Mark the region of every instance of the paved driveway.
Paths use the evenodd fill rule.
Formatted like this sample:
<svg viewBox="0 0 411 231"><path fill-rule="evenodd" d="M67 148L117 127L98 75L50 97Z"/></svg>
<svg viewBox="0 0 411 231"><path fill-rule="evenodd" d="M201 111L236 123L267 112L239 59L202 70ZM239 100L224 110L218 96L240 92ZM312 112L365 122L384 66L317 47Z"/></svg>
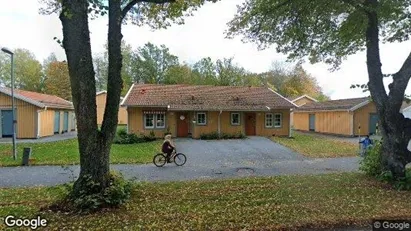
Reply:
<svg viewBox="0 0 411 231"><path fill-rule="evenodd" d="M112 165L111 167L116 170L121 171L126 178L141 181L173 181L207 179L234 178L248 176L268 176L298 174L316 174L336 172L345 172L358 171L359 161L359 157L343 158L326 158L318 159L306 158L268 139L261 137L253 137L243 140L232 140L210 141L183 139L176 140L177 150L186 154L188 159L186 164L182 167L178 167L173 164L169 164L161 168L156 167L152 164L142 165ZM42 185L56 185L71 181L78 176L79 170L79 166L71 166L67 168L63 168L60 166L32 166L30 167L6 167L0 168L0 187L12 187Z"/></svg>
<svg viewBox="0 0 411 231"><path fill-rule="evenodd" d="M203 140L181 139L176 140L177 151L187 154L189 160L186 165L194 167L224 168L227 167L263 167L267 167L279 161L300 160L306 159L303 156L295 152L264 137L249 137L251 138L240 140L217 140L207 141Z"/></svg>

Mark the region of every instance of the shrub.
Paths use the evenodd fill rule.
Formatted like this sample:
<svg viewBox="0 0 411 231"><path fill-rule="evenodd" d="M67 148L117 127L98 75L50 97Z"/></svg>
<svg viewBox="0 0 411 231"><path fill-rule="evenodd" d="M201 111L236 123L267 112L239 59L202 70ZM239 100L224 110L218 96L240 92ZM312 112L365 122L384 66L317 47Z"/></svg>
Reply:
<svg viewBox="0 0 411 231"><path fill-rule="evenodd" d="M200 139L207 140L214 140L219 139L219 135L218 132L211 132L213 133L208 133L202 134L200 135Z"/></svg>
<svg viewBox="0 0 411 231"><path fill-rule="evenodd" d="M116 144L131 144L147 142L155 141L156 140L154 131L151 131L149 136L147 136L143 134L140 135L140 137L133 133L129 134L127 133L126 129L122 128L123 129L119 129L113 141Z"/></svg>
<svg viewBox="0 0 411 231"><path fill-rule="evenodd" d="M101 192L99 189L98 184L94 182L88 177L84 179L87 185L87 190L83 190L74 194L73 188L73 184L66 184L65 187L66 190L62 199L54 205L51 205L52 209L59 210L81 213L88 213L97 211L104 208L116 208L122 205L128 201L131 195L132 191L132 182L124 179L120 173L110 172L109 186Z"/></svg>
<svg viewBox="0 0 411 231"><path fill-rule="evenodd" d="M243 139L247 138L246 137L245 134L244 134L240 132L236 135L235 136L234 138Z"/></svg>
<svg viewBox="0 0 411 231"><path fill-rule="evenodd" d="M367 175L376 177L381 175L384 171L382 162L381 147L381 143L379 142L375 142L373 147L370 148L367 152L364 158L361 162L360 165L360 170L366 173Z"/></svg>

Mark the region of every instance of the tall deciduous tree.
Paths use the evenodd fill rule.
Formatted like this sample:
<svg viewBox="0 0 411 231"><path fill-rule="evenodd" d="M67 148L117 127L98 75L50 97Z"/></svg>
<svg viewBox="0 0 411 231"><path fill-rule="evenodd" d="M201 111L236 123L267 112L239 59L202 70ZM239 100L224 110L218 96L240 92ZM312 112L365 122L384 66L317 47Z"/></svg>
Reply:
<svg viewBox="0 0 411 231"><path fill-rule="evenodd" d="M278 52L288 54L288 58L292 60L308 57L311 63L324 62L332 65L333 69L338 68L344 58L357 52L365 50L366 54L369 81L368 85L372 98L376 105L380 121L383 144L382 149L384 166L392 172L395 177L405 177L405 165L411 162L411 153L407 148L411 135L411 120L405 117L399 112L404 99L404 94L411 75L411 52L407 57L398 71L391 75L393 81L389 86L389 93L386 92L383 81L384 75L381 68L380 49L380 42L402 42L409 39L411 32L411 7L411 0L364 0L360 1L346 0L247 0L238 10L237 14L229 24L228 37L243 34L246 40L259 44L261 49L274 43Z"/></svg>
<svg viewBox="0 0 411 231"><path fill-rule="evenodd" d="M49 63L46 69L46 79L44 83L44 90L43 90L46 94L50 94L55 95L67 100L71 101L72 98L71 95L70 79L69 75L67 62L54 61L54 62Z"/></svg>
<svg viewBox="0 0 411 231"><path fill-rule="evenodd" d="M157 28L165 28L174 22L183 23L182 16L189 15L207 0L178 1L174 0L112 0L108 1L92 0L52 0L43 13L59 12L63 30L63 39L62 44L67 57L73 100L77 121L78 137L80 157L80 174L74 185L73 196L79 195L101 193L109 186L110 172L109 162L111 145L117 126L120 97L123 86L123 81L121 76L122 68L121 42L122 38L122 25L128 19L139 25L144 24ZM89 19L91 14L104 14L108 12L108 65L107 98L103 121L100 130L97 126L96 97L96 83L90 41ZM90 180L97 185L91 190L89 186Z"/></svg>
<svg viewBox="0 0 411 231"><path fill-rule="evenodd" d="M15 87L21 89L31 91L40 92L42 87L42 66L38 60L35 57L33 53L26 49L15 49L14 52L14 63L15 67L14 72ZM5 54L1 51L0 58L0 81L4 86L11 87L10 56Z"/></svg>
<svg viewBox="0 0 411 231"><path fill-rule="evenodd" d="M170 67L176 66L179 64L178 57L170 53L168 48L164 44L159 47L151 43L147 43L142 47L138 48L134 54L133 61L134 65L133 71L135 79L134 80L135 82L152 83L165 83L165 76Z"/></svg>

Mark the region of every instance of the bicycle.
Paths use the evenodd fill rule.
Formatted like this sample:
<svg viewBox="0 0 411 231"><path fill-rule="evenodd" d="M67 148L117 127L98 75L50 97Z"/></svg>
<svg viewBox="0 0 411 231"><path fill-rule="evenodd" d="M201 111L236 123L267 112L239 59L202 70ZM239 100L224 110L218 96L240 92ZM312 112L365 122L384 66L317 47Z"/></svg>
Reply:
<svg viewBox="0 0 411 231"><path fill-rule="evenodd" d="M170 157L170 161L171 159L177 166L181 166L185 164L187 159L184 153L177 153L177 151L175 149ZM167 162L167 158L165 153L159 153L154 156L153 161L154 165L158 166L156 167L161 167L165 165Z"/></svg>

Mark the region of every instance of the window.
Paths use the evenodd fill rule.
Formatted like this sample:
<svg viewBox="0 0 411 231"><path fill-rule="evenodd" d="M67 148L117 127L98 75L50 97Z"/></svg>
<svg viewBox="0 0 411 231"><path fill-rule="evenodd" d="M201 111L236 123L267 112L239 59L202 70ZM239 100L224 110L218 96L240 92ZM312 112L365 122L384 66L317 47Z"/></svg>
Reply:
<svg viewBox="0 0 411 231"><path fill-rule="evenodd" d="M163 114L157 114L156 117L156 128L165 128L165 115Z"/></svg>
<svg viewBox="0 0 411 231"><path fill-rule="evenodd" d="M277 127L282 127L282 114L278 113L274 115L274 127L279 128Z"/></svg>
<svg viewBox="0 0 411 231"><path fill-rule="evenodd" d="M197 113L197 124L200 125L206 125L206 113L200 112L202 113Z"/></svg>
<svg viewBox="0 0 411 231"><path fill-rule="evenodd" d="M266 114L265 115L265 127L272 127L273 125L273 115L272 113L268 113Z"/></svg>
<svg viewBox="0 0 411 231"><path fill-rule="evenodd" d="M155 115L153 114L146 114L145 117L144 121L146 122L144 124L145 128L154 128L154 119Z"/></svg>
<svg viewBox="0 0 411 231"><path fill-rule="evenodd" d="M240 113L231 113L231 125L240 125Z"/></svg>

